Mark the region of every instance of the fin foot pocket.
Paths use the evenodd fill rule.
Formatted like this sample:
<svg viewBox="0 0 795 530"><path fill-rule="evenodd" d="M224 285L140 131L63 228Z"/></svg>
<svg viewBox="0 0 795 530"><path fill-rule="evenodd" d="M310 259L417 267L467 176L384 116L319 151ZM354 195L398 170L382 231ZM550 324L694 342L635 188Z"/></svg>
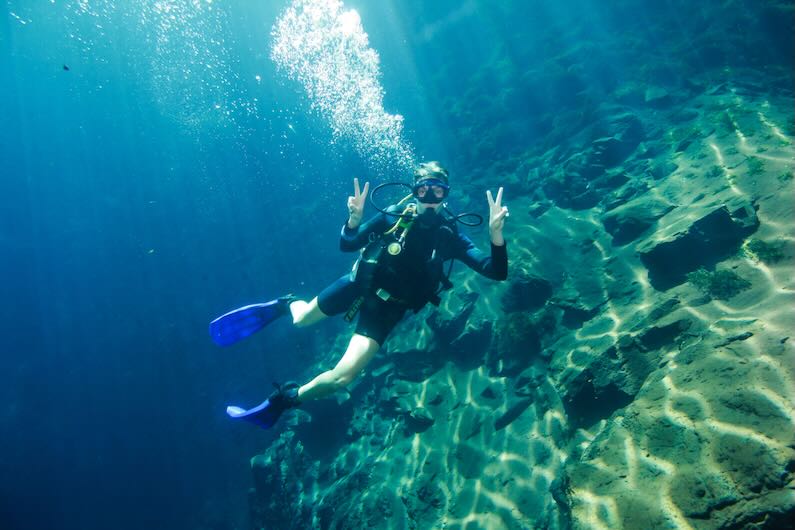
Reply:
<svg viewBox="0 0 795 530"><path fill-rule="evenodd" d="M291 294L263 303L252 304L235 309L213 320L209 326L209 333L214 342L220 346L229 346L255 333L281 317L290 313L288 305L299 299Z"/></svg>

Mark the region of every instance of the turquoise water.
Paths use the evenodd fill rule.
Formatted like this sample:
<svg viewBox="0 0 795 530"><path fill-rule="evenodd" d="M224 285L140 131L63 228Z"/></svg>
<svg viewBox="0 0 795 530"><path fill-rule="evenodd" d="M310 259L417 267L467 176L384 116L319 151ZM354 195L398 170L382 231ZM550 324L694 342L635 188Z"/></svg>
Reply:
<svg viewBox="0 0 795 530"><path fill-rule="evenodd" d="M223 310L293 291L309 298L350 266L350 258L335 251L353 175L378 183L403 178L416 160L439 159L451 170L460 208L485 213L481 189L505 184L513 208L532 208L535 190L524 181L536 153L579 139L561 135L558 120L583 120L605 111L600 102L613 97L630 107L649 85L664 91L686 109L694 77L709 76L747 91L791 99L792 9L769 2L533 1L298 1L238 2L215 0L51 1L5 0L0 9L0 241L3 245L0 323L0 526L5 529L247 528L247 491L251 484L248 460L279 434L239 428L222 414L227 403L252 401L315 360L318 345L344 328L341 322L324 323L318 332L298 335L280 322L264 337L221 352L207 339L206 323ZM790 76L770 73L789 66Z"/></svg>

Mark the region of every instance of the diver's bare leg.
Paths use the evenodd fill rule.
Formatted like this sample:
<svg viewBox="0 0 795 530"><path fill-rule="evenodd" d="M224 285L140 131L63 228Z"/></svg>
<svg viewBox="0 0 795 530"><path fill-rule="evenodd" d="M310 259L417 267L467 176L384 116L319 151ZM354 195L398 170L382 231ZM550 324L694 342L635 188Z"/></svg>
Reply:
<svg viewBox="0 0 795 530"><path fill-rule="evenodd" d="M298 400L303 401L313 400L328 396L353 381L371 360L380 347L376 341L363 335L354 334L345 353L334 368L318 375L311 381L300 388L298 394Z"/></svg>
<svg viewBox="0 0 795 530"><path fill-rule="evenodd" d="M309 302L306 302L301 300L297 300L291 303L289 307L293 320L293 324L298 327L304 327L309 326L328 317L319 309L318 305L317 296Z"/></svg>

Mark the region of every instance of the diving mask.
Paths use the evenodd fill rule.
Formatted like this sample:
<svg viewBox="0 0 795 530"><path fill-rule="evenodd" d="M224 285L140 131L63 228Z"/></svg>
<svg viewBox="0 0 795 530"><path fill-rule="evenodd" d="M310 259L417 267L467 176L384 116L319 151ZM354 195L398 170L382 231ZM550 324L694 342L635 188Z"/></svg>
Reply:
<svg viewBox="0 0 795 530"><path fill-rule="evenodd" d="M437 179L422 179L424 180L416 181L412 189L413 194L419 202L427 204L433 204L442 202L449 195L449 186L444 181Z"/></svg>

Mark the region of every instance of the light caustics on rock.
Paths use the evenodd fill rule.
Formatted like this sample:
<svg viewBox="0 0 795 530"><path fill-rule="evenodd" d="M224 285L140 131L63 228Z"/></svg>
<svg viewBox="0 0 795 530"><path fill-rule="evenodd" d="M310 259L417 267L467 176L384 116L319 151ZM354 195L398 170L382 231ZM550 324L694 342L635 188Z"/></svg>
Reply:
<svg viewBox="0 0 795 530"><path fill-rule="evenodd" d="M346 11L340 0L296 0L282 14L273 27L271 57L280 69L290 78L300 83L306 91L311 105L330 125L334 140L346 140L351 142L359 154L368 162L376 167L396 166L400 171L414 166L413 150L403 137L403 116L387 113L383 106L384 89L380 83L379 54L369 46L368 36L355 9Z"/></svg>

